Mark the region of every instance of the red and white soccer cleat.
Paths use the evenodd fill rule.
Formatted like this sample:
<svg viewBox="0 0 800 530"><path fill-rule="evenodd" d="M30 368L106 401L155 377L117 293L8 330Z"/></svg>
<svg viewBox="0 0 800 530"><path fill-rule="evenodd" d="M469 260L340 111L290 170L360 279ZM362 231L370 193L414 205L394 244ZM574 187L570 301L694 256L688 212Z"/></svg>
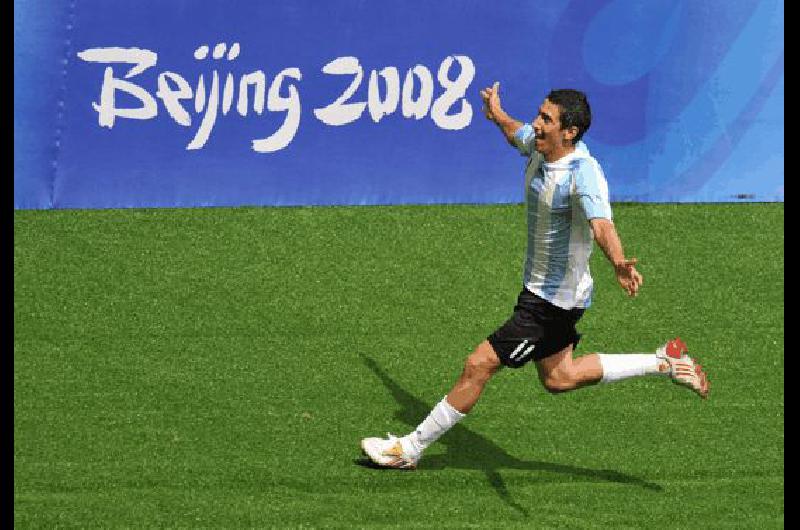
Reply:
<svg viewBox="0 0 800 530"><path fill-rule="evenodd" d="M702 398L707 398L710 384L706 373L702 370L702 366L696 363L695 359L689 357L687 347L679 337L669 341L663 346L657 349L656 353L656 357L663 361L659 368L665 371L669 370L671 378L676 383L688 387L698 394Z"/></svg>
<svg viewBox="0 0 800 530"><path fill-rule="evenodd" d="M401 469L415 469L419 460L419 456L414 456L405 451L399 438L395 437L391 433L387 433L387 438L385 439L374 437L361 439L361 447L364 454L368 456L372 462L382 467Z"/></svg>

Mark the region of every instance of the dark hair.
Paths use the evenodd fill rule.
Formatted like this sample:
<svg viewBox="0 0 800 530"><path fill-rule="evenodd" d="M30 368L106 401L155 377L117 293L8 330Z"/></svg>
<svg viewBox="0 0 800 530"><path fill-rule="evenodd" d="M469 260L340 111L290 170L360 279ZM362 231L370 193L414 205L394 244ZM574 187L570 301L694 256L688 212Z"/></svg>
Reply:
<svg viewBox="0 0 800 530"><path fill-rule="evenodd" d="M578 142L589 128L591 124L591 110L586 96L583 92L572 89L561 89L557 90L553 90L548 94L546 99L559 107L561 130L574 126L578 127L578 132L572 143L574 144Z"/></svg>

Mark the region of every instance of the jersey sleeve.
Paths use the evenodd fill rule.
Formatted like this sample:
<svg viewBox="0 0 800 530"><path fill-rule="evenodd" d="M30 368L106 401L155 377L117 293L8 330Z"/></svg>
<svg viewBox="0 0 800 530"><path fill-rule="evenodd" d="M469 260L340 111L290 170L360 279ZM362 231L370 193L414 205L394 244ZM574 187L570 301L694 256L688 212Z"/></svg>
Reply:
<svg viewBox="0 0 800 530"><path fill-rule="evenodd" d="M514 145L519 151L522 156L530 156L533 152L533 143L535 136L532 125L530 124L523 124L516 132L512 140Z"/></svg>
<svg viewBox="0 0 800 530"><path fill-rule="evenodd" d="M579 164L576 172L575 191L580 206L587 220L598 218L612 220L612 213L609 199L608 184L601 168L597 162L592 159L582 159Z"/></svg>

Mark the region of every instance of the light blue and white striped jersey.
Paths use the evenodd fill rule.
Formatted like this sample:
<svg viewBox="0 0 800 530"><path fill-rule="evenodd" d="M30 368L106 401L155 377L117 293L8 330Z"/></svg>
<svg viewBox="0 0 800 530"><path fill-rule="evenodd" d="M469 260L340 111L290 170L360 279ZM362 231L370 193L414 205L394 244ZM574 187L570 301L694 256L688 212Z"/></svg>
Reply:
<svg viewBox="0 0 800 530"><path fill-rule="evenodd" d="M586 308L591 305L593 282L589 268L589 260L593 247L593 238L589 220L595 218L612 219L607 182L599 164L590 154L585 144L579 141L574 152L552 163L545 162L542 155L533 149L534 131L529 123L517 130L514 139L515 145L528 160L525 174L528 227L528 240L524 271L524 283L527 289L562 309Z"/></svg>

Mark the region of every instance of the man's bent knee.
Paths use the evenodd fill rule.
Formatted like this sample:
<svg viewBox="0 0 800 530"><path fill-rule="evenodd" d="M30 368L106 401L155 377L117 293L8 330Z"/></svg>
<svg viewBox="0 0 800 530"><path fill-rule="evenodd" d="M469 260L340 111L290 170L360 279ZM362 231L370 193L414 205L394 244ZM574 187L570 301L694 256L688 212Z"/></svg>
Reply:
<svg viewBox="0 0 800 530"><path fill-rule="evenodd" d="M475 377L488 379L500 368L501 364L497 355L491 346L487 341L479 345L476 349L467 359L465 365L465 371L471 377Z"/></svg>
<svg viewBox="0 0 800 530"><path fill-rule="evenodd" d="M577 385L575 379L569 376L562 375L558 376L548 376L542 381L545 388L549 393L554 394L564 393L577 388Z"/></svg>

